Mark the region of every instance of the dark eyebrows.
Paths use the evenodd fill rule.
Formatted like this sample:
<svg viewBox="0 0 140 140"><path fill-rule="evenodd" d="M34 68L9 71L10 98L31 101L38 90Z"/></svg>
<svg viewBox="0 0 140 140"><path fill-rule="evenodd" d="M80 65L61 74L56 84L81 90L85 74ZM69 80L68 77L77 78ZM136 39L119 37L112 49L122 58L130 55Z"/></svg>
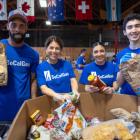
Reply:
<svg viewBox="0 0 140 140"><path fill-rule="evenodd" d="M136 24L134 25L130 25L126 26L126 28L139 27L140 27L140 24Z"/></svg>

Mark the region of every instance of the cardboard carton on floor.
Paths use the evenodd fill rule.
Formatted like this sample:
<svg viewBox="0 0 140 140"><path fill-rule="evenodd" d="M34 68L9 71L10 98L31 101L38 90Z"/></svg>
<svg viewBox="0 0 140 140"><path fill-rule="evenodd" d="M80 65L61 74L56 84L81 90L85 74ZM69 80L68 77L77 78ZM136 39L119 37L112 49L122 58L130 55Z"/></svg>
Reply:
<svg viewBox="0 0 140 140"><path fill-rule="evenodd" d="M86 117L97 117L100 119L105 120L112 119L113 117L109 112L110 109L121 107L131 112L132 111L136 111L137 109L137 97L125 95L121 95L115 94L113 95L97 94L81 93L79 108L82 114ZM14 120L10 128L8 135L7 140L26 140L27 134L29 130L31 125L32 125L32 120L31 122L30 115L37 109L39 109L41 112L43 116L47 116L48 113L51 113L52 108L54 108L54 105L52 101L49 97L45 96L41 96L43 97L37 97L39 98L29 100L24 103Z"/></svg>

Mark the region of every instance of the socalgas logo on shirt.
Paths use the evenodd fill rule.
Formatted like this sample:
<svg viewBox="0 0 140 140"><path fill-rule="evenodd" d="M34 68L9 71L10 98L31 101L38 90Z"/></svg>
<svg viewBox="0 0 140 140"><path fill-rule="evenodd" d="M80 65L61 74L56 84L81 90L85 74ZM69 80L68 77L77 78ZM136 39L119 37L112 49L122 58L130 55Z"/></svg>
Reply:
<svg viewBox="0 0 140 140"><path fill-rule="evenodd" d="M69 76L69 73L64 73L53 75L50 74L50 71L44 71L44 74L46 81L50 81L55 79L59 79L63 77Z"/></svg>
<svg viewBox="0 0 140 140"><path fill-rule="evenodd" d="M114 76L110 74L106 74L108 75L104 75L98 76L102 79L107 78L113 78Z"/></svg>
<svg viewBox="0 0 140 140"><path fill-rule="evenodd" d="M102 79L107 78L107 79L112 78L115 76L111 74L107 74L105 75L98 75L98 77ZM97 73L95 72L91 72L91 75L93 75L97 76Z"/></svg>
<svg viewBox="0 0 140 140"><path fill-rule="evenodd" d="M24 61L19 61L15 60L9 61L10 60L7 61L8 65L13 66L19 66L26 67L30 67L30 63L28 63Z"/></svg>

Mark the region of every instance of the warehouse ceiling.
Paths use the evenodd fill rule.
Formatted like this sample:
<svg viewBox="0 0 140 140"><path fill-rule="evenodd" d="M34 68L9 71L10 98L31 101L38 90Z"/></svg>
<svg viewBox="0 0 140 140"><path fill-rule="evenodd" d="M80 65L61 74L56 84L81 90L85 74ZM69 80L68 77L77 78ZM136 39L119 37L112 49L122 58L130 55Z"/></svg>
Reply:
<svg viewBox="0 0 140 140"><path fill-rule="evenodd" d="M65 6L64 4L65 10L65 21L63 22L53 22L53 26L51 27L61 27L63 28L67 26L65 25L74 26L78 26L76 25L83 26L87 26L94 25L96 26L101 25L105 25L109 24L106 19L106 13L105 4L105 0L92 0L93 2L93 20L89 21L76 21L75 18L75 0L64 0ZM40 28L42 29L47 28L45 24L45 22L47 19L47 9L45 8L41 8L39 2L39 0L35 0L35 14L36 18L35 22L31 23L29 26L30 30ZM129 13L134 13L132 12L140 13L140 1L136 0L122 0L121 6L122 12L122 19ZM16 9L16 0L7 0L8 6L8 12L13 9ZM0 26L2 28L6 28L6 22L1 21ZM121 22L118 23L121 24Z"/></svg>

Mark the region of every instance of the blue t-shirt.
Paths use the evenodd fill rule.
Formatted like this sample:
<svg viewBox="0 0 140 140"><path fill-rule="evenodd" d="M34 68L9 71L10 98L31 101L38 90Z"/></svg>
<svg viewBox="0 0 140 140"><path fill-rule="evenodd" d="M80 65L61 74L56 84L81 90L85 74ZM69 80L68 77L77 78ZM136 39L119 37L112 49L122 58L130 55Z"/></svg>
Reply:
<svg viewBox="0 0 140 140"><path fill-rule="evenodd" d="M67 61L59 59L57 63L55 64L51 64L46 61L45 61L38 65L37 70L37 77L38 85L40 86L45 85L49 88L50 88L56 92L59 93L67 93L72 91L71 86L71 78L74 78L75 76L71 63Z"/></svg>
<svg viewBox="0 0 140 140"><path fill-rule="evenodd" d="M124 49L118 53L116 57L116 61L117 67L116 66L117 70L116 70L118 73L119 69L119 65L124 62L126 62L135 56L135 54L140 54L140 48L133 50L128 47ZM136 94L133 90L129 83L126 81L125 81L123 85L121 87L121 91L119 91L123 94L136 95Z"/></svg>
<svg viewBox="0 0 140 140"><path fill-rule="evenodd" d="M5 86L0 86L0 121L12 121L14 118L17 112L24 101L25 100L30 98L31 93L31 81L30 76L31 78L31 73L35 73L37 65L38 65L39 61L39 54L30 47L29 45L25 44L22 46L17 48L17 47L10 46L7 39L5 39L1 41L6 47L6 52L8 67L8 84Z"/></svg>
<svg viewBox="0 0 140 140"><path fill-rule="evenodd" d="M86 61L84 56L79 56L76 61L76 69L81 70L83 69L83 67L79 67L79 64L84 65L86 65Z"/></svg>
<svg viewBox="0 0 140 140"><path fill-rule="evenodd" d="M111 62L105 62L105 64L103 65L98 65L94 62L93 62L89 64L84 68L79 81L80 84L88 85L89 84L88 80L88 76L91 75L96 75L108 86L112 86L113 82L116 81L116 75L115 68L115 64L114 64Z"/></svg>

